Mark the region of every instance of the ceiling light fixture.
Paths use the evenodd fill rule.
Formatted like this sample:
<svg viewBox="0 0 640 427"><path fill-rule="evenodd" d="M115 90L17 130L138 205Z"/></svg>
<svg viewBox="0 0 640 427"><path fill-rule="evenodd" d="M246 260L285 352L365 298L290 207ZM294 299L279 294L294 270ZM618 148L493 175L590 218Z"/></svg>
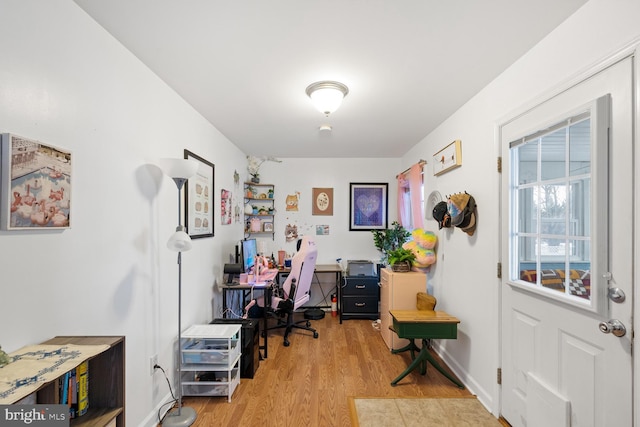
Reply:
<svg viewBox="0 0 640 427"><path fill-rule="evenodd" d="M306 89L306 93L310 98L316 109L328 116L337 109L341 105L343 98L350 92L347 86L341 83L333 81L321 81L309 85Z"/></svg>

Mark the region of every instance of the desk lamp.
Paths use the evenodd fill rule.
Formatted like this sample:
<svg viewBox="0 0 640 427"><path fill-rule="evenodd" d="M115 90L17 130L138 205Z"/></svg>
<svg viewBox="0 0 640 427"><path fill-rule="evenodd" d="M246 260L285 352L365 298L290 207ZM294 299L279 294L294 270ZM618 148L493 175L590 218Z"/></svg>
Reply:
<svg viewBox="0 0 640 427"><path fill-rule="evenodd" d="M178 190L178 225L175 232L170 238L167 244L168 249L178 252L177 262L178 264L178 355L177 362L178 368L177 407L167 413L162 423L163 426L173 427L184 426L191 426L194 422L196 418L196 411L192 408L182 406L181 369L181 359L180 355L181 345L181 283L182 279L181 256L182 252L190 250L192 246L191 237L186 233L186 229L181 223L181 191L185 182L197 172L198 164L195 160L177 159L161 159L159 165L165 174L173 179L177 186Z"/></svg>

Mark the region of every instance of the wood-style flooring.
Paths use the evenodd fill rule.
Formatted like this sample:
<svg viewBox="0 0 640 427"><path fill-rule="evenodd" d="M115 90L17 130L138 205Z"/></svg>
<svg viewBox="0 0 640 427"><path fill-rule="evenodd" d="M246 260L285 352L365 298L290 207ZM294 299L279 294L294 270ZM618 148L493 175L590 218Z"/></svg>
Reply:
<svg viewBox="0 0 640 427"><path fill-rule="evenodd" d="M411 356L407 353L393 355L386 346L371 320L351 319L339 324L339 319L328 314L324 319L311 322L319 334L319 339L314 339L310 332L297 330L290 334L290 347L283 347L282 330L269 331L268 348L268 358L261 361L253 379L242 378L229 403L226 397L184 397L183 404L197 410L197 419L194 426L239 426L243 427L298 426L347 427L351 425L347 397L458 397L471 395L467 389L461 390L431 366L427 370L427 374L423 376L416 371L409 374L395 388L389 383L408 366Z"/></svg>

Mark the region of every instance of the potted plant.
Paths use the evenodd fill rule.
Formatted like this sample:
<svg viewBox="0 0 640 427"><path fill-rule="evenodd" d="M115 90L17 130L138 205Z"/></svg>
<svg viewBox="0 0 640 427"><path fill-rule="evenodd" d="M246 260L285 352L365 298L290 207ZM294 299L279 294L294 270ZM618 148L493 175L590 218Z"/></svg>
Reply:
<svg viewBox="0 0 640 427"><path fill-rule="evenodd" d="M416 258L415 254L411 250L400 247L400 248L394 250L388 251L388 259L392 269L395 272L407 272L411 270L412 265Z"/></svg>
<svg viewBox="0 0 640 427"><path fill-rule="evenodd" d="M250 181L257 184L261 182L260 181L259 170L262 164L266 161L281 162L281 161L271 156L255 157L257 156L247 156L247 171L251 177Z"/></svg>
<svg viewBox="0 0 640 427"><path fill-rule="evenodd" d="M396 249L401 248L403 244L407 241L411 233L396 221L394 221L391 228L384 230L372 230L373 238L375 247L383 254L381 261L385 265L388 261L389 252Z"/></svg>

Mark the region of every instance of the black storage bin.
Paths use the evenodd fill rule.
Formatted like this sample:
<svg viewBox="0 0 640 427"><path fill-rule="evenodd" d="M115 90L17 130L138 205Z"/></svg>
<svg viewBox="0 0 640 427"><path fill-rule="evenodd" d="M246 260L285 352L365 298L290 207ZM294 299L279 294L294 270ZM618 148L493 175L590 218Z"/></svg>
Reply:
<svg viewBox="0 0 640 427"><path fill-rule="evenodd" d="M246 319L239 318L235 319L219 318L209 322L212 324L241 324L241 338L242 342L241 353L242 353L240 366L241 372L241 378L253 378L259 366L259 324L260 320L252 318Z"/></svg>

